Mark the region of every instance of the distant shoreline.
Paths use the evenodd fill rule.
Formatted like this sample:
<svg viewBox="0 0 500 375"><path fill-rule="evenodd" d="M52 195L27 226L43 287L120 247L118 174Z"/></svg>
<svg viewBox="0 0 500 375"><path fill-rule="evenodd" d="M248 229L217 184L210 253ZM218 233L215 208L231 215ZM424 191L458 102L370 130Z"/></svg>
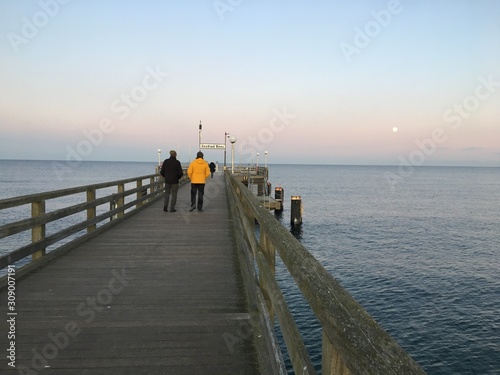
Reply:
<svg viewBox="0 0 500 375"><path fill-rule="evenodd" d="M37 162L53 162L73 164L88 163L140 163L157 165L157 161L139 161L105 160L93 160L71 161L62 160L40 159L0 159L0 162L7 161L15 162L20 161L24 162L28 161ZM328 164L306 163L268 163L268 166L292 166L299 165L297 166L326 167L393 167L397 168L400 165L388 164ZM430 165L412 166L412 168L500 168L500 165L444 165L440 164L438 165ZM248 163L235 163L235 165L242 166L251 165ZM183 163L188 163L191 161L185 160L179 160ZM219 162L219 167L223 164ZM262 167L264 165L258 165Z"/></svg>

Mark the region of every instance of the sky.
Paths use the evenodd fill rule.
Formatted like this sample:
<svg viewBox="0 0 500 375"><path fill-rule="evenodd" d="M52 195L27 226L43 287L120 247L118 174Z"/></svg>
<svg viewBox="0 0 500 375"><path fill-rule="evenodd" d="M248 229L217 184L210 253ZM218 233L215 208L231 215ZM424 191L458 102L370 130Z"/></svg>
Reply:
<svg viewBox="0 0 500 375"><path fill-rule="evenodd" d="M235 162L244 164L265 163L365 165L435 165L500 166L500 0L302 0L194 0L190 1L126 0L0 0L0 159L139 161L156 161L175 148L182 162L193 159L200 143L226 145L228 163L234 146ZM224 151L204 149L206 160L223 162ZM237 138L232 147L228 134Z"/></svg>

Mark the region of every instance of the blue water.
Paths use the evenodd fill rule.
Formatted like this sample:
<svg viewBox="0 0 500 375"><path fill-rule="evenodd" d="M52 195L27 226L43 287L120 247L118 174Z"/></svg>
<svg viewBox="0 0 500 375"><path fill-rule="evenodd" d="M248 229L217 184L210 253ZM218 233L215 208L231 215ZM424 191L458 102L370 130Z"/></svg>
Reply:
<svg viewBox="0 0 500 375"><path fill-rule="evenodd" d="M388 180L387 173L398 174L396 167L288 166L273 166L270 171L272 185L281 184L285 191L285 202L289 203L289 195L301 195L304 209L302 227L296 232L302 243L429 374L500 374L500 168L418 168L395 185ZM310 334L320 333L306 309L298 309L297 314L306 317L303 324L308 324ZM319 361L321 348L306 335L312 356ZM283 224L289 226L289 211L283 214Z"/></svg>
<svg viewBox="0 0 500 375"><path fill-rule="evenodd" d="M76 162L54 161L30 161L0 160L0 199L73 187L148 175L155 173L156 163L132 162ZM0 254L8 253L31 242L31 233L23 232L0 240ZM0 226L13 221L31 217L31 208L29 204L0 211ZM86 201L85 193L78 194L49 200L46 203L46 211L48 212L74 204ZM46 229L46 235L50 235L68 227L68 221L75 223L86 220L86 213L82 212L47 224ZM116 192L116 188L99 189L96 194L97 198ZM60 241L57 247L79 236L82 232ZM103 206L97 206L97 214L109 210L109 206ZM18 267L23 265L30 259L26 258L14 264ZM48 252L54 249L56 245L47 247ZM0 276L5 275L5 270L0 270ZM126 184L127 189L136 186Z"/></svg>
<svg viewBox="0 0 500 375"><path fill-rule="evenodd" d="M420 167L403 174L394 167L317 166L270 165L270 181L274 186L281 185L285 192L285 209L281 220L286 227L290 226L289 195L301 195L303 204L303 225L293 232L304 245L404 349L430 374L500 374L500 168ZM144 175L154 172L155 163L84 162L73 165L52 162L0 161L0 199L13 196ZM277 275L300 327L305 328L304 337L312 358L319 370L321 358L320 328L294 287L279 261ZM4 212L0 212L0 224L7 219Z"/></svg>

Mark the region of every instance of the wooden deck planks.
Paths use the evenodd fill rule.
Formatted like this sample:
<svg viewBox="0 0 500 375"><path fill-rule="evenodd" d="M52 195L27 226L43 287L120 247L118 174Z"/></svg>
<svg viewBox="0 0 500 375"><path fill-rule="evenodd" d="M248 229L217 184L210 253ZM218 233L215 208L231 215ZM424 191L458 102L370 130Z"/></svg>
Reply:
<svg viewBox="0 0 500 375"><path fill-rule="evenodd" d="M188 212L190 188L188 184L180 188L176 213L163 212L163 201L158 202L96 238L84 244L27 277L18 281L16 288L17 325L16 350L18 368L23 365L44 374L257 374L258 367L235 247L231 222L222 174L207 180L204 212ZM3 312L6 308L6 296L4 290L0 294ZM8 348L6 337L2 335L2 348Z"/></svg>

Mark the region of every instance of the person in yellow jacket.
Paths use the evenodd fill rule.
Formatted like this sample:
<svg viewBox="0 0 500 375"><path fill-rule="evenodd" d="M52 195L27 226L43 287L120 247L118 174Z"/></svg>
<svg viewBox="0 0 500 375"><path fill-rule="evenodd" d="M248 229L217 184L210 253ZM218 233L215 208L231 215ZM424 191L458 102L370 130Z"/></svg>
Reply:
<svg viewBox="0 0 500 375"><path fill-rule="evenodd" d="M190 211L192 211L197 207L199 212L203 211L203 199L205 183L206 179L210 174L210 169L208 164L203 158L204 154L200 151L199 151L195 160L190 163L188 170L188 176L191 181L191 206ZM197 204L196 203L196 195L198 195Z"/></svg>

